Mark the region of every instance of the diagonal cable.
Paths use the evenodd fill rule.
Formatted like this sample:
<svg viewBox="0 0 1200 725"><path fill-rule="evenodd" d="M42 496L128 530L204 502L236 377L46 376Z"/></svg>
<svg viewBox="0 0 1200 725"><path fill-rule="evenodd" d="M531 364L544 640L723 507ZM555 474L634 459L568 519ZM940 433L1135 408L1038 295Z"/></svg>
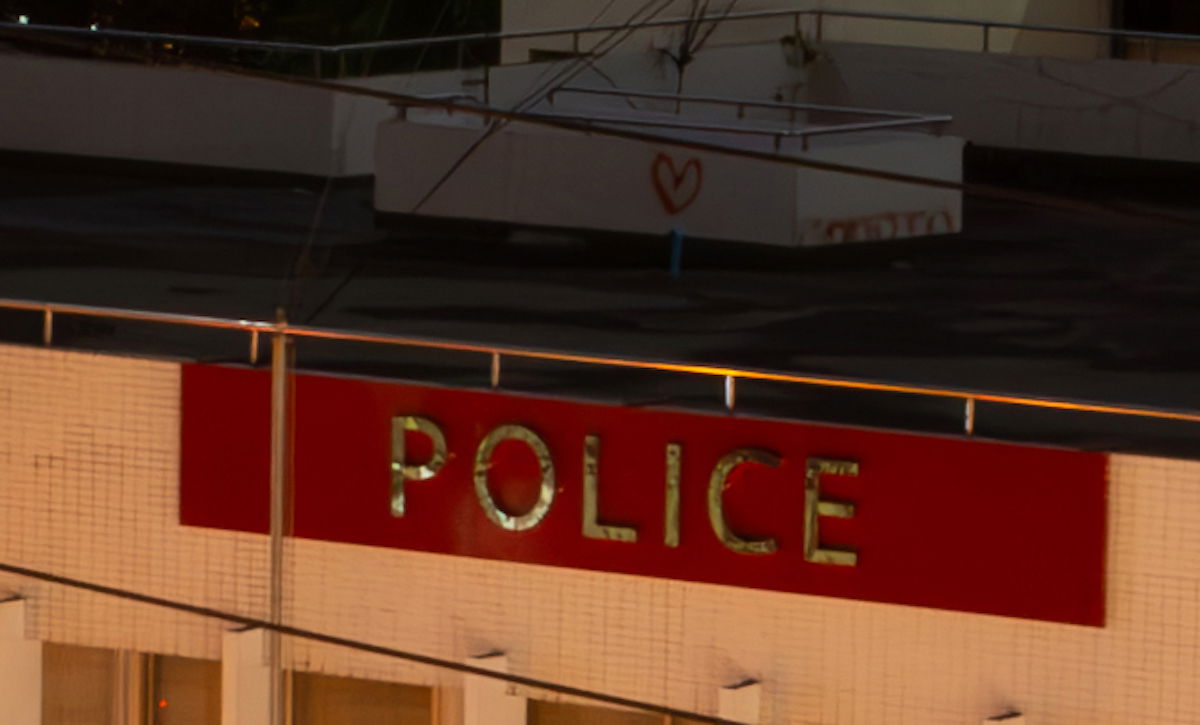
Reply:
<svg viewBox="0 0 1200 725"><path fill-rule="evenodd" d="M1073 198L986 184L969 183L907 173L889 171L815 159L727 146L720 144L648 133L631 129L611 127L540 114L457 103L452 100L430 98L323 80L303 78L214 62L181 61L177 58L143 52L126 54L128 58L141 61L166 61L183 68L247 77L382 100L386 102L505 120L599 136L648 142L674 148L713 153L721 156L747 159L919 186L957 191L980 198L1025 204L1038 207L1124 220L1155 221L1165 225L1193 229L1200 228L1200 221L1194 218L1152 210L1138 210L1116 205L1083 201ZM80 45L56 39L41 38L44 45L79 49ZM6 34L0 29L0 38Z"/></svg>
<svg viewBox="0 0 1200 725"><path fill-rule="evenodd" d="M646 711L712 725L739 725L735 722L717 717L530 677L495 671L459 662L316 631L272 622L227 611L166 598L6 563L0 563L0 571L44 582L190 614L222 620L248 628L257 628L289 636L449 670L618 706Z"/></svg>
<svg viewBox="0 0 1200 725"><path fill-rule="evenodd" d="M529 93L512 108L517 112L525 111L539 103L547 94L567 83L593 63L619 45L635 31L643 26L672 4L675 0L648 0L620 27L613 30L590 51L585 58L575 58L570 65ZM412 207L409 213L417 213L462 167L486 142L509 124L510 120L492 118L483 132L468 146ZM650 9L656 2L660 3L658 8L644 19L638 20L639 16ZM597 53L596 48L610 41L622 32L621 37Z"/></svg>

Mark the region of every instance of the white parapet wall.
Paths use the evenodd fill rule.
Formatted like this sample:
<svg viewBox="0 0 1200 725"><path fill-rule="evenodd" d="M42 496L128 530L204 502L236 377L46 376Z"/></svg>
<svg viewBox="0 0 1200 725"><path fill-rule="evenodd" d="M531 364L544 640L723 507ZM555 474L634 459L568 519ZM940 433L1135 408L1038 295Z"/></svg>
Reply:
<svg viewBox="0 0 1200 725"><path fill-rule="evenodd" d="M231 74L196 69L110 61L60 58L6 51L0 44L0 149L316 176L350 176L371 174L375 125L392 115L387 101ZM461 86L464 73L451 71L410 76L388 76L340 82L377 89L416 93Z"/></svg>
<svg viewBox="0 0 1200 725"><path fill-rule="evenodd" d="M709 15L718 16L728 11L738 14L760 11L840 11L974 19L985 21L1104 29L1110 25L1111 7L1109 0L907 0L901 4L891 0L751 0L698 3L687 0L646 6L643 0L617 0L600 6L584 0L566 0L549 4L536 0L503 0L502 28L507 31L540 30L598 25L617 26L654 15L655 19L685 18L694 14L697 5L707 7ZM981 48L982 30L973 26L826 16L820 32L828 38L851 41L968 50ZM1032 31L992 29L989 45L991 51L1093 57L1106 52L1108 44L1091 37L1051 35ZM706 47L735 43L757 43L795 33L794 23L788 17L769 19L750 19L726 22L710 33L706 22L701 35L707 36ZM505 63L523 63L536 51L570 52L575 46L576 37L567 35L506 40L501 53ZM679 40L682 34L677 27L640 30L631 35L631 45L668 45ZM583 50L605 41L611 31L580 34L578 41ZM801 22L801 33L816 36L816 24L807 18Z"/></svg>
<svg viewBox="0 0 1200 725"><path fill-rule="evenodd" d="M6 150L336 177L372 174L377 125L395 115L386 100L204 70L93 59L60 58L17 52L0 47L0 109L0 149ZM631 38L593 65L541 62L499 67L332 80L338 84L404 94L468 94L502 108L513 107L560 84L606 87L615 82L628 89L736 94L762 99L793 100L798 95L803 73L790 65L777 43L714 48L691 61L682 78L660 49Z"/></svg>
<svg viewBox="0 0 1200 725"><path fill-rule="evenodd" d="M555 77L573 84L832 103L955 115L957 123L950 131L972 142L1006 147L1171 160L1200 161L1190 102L1200 82L1196 66L1105 60L1111 45L1109 38L1000 28L988 31L988 53L983 53L980 26L825 16L818 30L811 15L797 27L789 17L724 24L712 34L682 71L674 61L684 31L676 26L616 35L624 40L604 56L560 75L573 61L528 63L531 50L570 51L576 41L571 35L504 41L501 67L341 80L345 84L404 93L471 93L501 107L510 107ZM384 100L193 69L25 54L0 45L0 109L0 149L337 177L373 173L375 127L393 114ZM885 0L830 0L797 4L773 0L738 3L736 12L772 9L886 12L1101 29L1109 25L1109 3L1098 0L975 0L965 3L919 0L899 8ZM606 5L602 16L591 3L505 0L503 30L514 31L625 21L641 3L625 0ZM658 19L685 16L693 3L679 0L657 14ZM601 32L580 35L585 50L610 34ZM787 39L799 30L807 45L807 58ZM726 5L712 2L709 12L722 12Z"/></svg>
<svg viewBox="0 0 1200 725"><path fill-rule="evenodd" d="M824 59L810 67L807 97L814 102L871 105L904 110L938 111L954 115L950 131L980 144L1007 148L1200 163L1200 130L1196 122L1197 99L1200 95L1200 66L1148 63L1131 61L1042 58L850 43L830 43L823 47Z"/></svg>
<svg viewBox="0 0 1200 725"><path fill-rule="evenodd" d="M4 108L0 129L0 149L13 150L323 175L335 169L331 145L331 94L203 71L128 63L49 57L0 51L0 107Z"/></svg>
<svg viewBox="0 0 1200 725"><path fill-rule="evenodd" d="M522 225L665 235L675 230L696 237L790 246L899 238L957 232L961 227L961 193L732 155L514 123L488 138L456 166L457 162L485 132L473 118L413 113L422 120L398 119L380 126L376 166L376 209L383 212L473 219ZM807 152L795 138L783 142L782 153L800 162L811 160L932 178L952 182L961 180L961 139L913 133L878 133L817 137ZM708 134L701 138L731 147L770 151L769 141L755 145L733 134Z"/></svg>

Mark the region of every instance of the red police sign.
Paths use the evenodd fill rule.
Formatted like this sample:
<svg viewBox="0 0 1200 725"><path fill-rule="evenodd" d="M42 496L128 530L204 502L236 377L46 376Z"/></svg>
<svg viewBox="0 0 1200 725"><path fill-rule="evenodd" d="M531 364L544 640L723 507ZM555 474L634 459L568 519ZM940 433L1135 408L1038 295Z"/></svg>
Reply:
<svg viewBox="0 0 1200 725"><path fill-rule="evenodd" d="M293 443L294 535L314 539L1073 623L1103 625L1107 458L1101 454L728 416L621 407L311 375L294 377ZM183 365L181 521L187 525L265 533L268 527L269 378L267 372L205 365Z"/></svg>

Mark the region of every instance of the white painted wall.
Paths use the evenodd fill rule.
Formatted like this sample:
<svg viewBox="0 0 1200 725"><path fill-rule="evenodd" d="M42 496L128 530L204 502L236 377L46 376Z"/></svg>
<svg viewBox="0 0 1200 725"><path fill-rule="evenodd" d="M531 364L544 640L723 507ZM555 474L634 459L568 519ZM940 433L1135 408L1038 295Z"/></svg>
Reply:
<svg viewBox="0 0 1200 725"><path fill-rule="evenodd" d="M294 541L289 548L287 619L299 626L461 661L491 649L505 650L512 672L716 714L720 688L750 676L761 680L762 723L817 722L829 725L963 725L1014 708L1031 722L1161 725L1199 722L1200 633L1200 463L1121 455L1110 457L1110 523L1106 627L1101 629L852 601L309 541ZM266 613L266 537L178 527L177 500L179 370L171 363L0 345L0 560L257 616ZM225 625L3 575L0 588L28 596L28 634L39 639L216 659L221 654ZM426 668L330 647L293 642L290 655L298 669L426 684L459 683L461 679Z"/></svg>
<svg viewBox="0 0 1200 725"><path fill-rule="evenodd" d="M94 60L66 59L7 52L0 50L0 149L327 176L363 175L372 173L375 125L393 114L386 101L207 71ZM454 71L342 81L351 84L398 92L425 93L461 86L462 73Z"/></svg>
<svg viewBox="0 0 1200 725"><path fill-rule="evenodd" d="M732 0L736 13L763 10L841 10L967 18L1004 22L1082 27L1109 27L1111 2L1103 0L878 0ZM503 0L502 28L512 31L626 23L646 6L645 0L619 0L601 5L583 0L546 3L539 0ZM971 50L981 47L980 30L943 25L859 19L826 18L823 29L826 39ZM1029 32L995 31L990 47L996 52L1042 53L1092 56L1107 49L1107 42ZM783 18L767 21L754 20L727 23L711 37L710 45L768 41L794 32L793 20ZM523 62L531 49L570 50L574 41L569 36L506 41L503 50L504 62ZM624 46L636 50L645 49L679 36L677 31L660 30L634 33ZM692 0L674 0L654 17L661 19L687 17L693 6ZM581 44L585 49L607 34L601 33L582 35ZM710 15L723 12L731 0L710 2ZM805 22L801 32L815 35L815 25ZM660 8L658 2L648 8Z"/></svg>
<svg viewBox="0 0 1200 725"><path fill-rule="evenodd" d="M928 112L953 112L961 121L953 130L971 140L995 145L1173 159L1196 158L1189 103L1196 91L1190 67L1102 61L1076 63L998 53L941 54L928 48L977 48L977 31L938 26L886 24L872 31L872 21L826 20L820 60L803 68L790 63L777 39L794 31L789 21L720 32L686 70L683 80L662 49L670 46L678 31L650 31L631 37L615 52L573 76L571 84L785 100L807 99ZM374 171L376 126L394 115L385 101L192 70L0 52L0 148L326 176L364 175ZM831 0L822 7L934 13L1040 23L1103 26L1108 3L1100 0L975 0L947 9L943 0L912 0L901 8L882 0ZM405 93L483 93L478 69L351 80L346 83ZM490 73L490 102L509 108L572 64L565 62L501 66ZM991 41L993 50L1089 57L1105 54L1108 42L996 30ZM512 0L505 4L506 27L545 27L592 20L595 10L591 3L553 3ZM618 0L601 21L632 12L634 0ZM739 3L738 10L781 6L781 0ZM894 45L853 45L836 42L841 37ZM523 59L527 52L519 49L507 55ZM766 43L743 44L751 36Z"/></svg>
<svg viewBox="0 0 1200 725"><path fill-rule="evenodd" d="M1197 125L1197 101L1200 96L1200 67L1110 60L1080 60L1041 58L858 44L827 44L828 59L809 68L807 97L814 102L839 103L952 114L955 120L948 131L980 144L1012 148L1200 163L1200 129Z"/></svg>
<svg viewBox="0 0 1200 725"><path fill-rule="evenodd" d="M333 168L330 152L331 99L328 94L261 81L191 70L100 61L55 58L0 51L0 148L21 151L38 151L150 161L182 163L324 175Z"/></svg>
<svg viewBox="0 0 1200 725"><path fill-rule="evenodd" d="M408 117L429 123L387 122L379 126L376 167L376 208L385 212L452 216L546 226L605 229L662 235L677 227L691 235L789 245L858 239L894 238L961 229L961 197L958 193L741 160L715 154L678 152L639 143L513 124L480 147L428 200L421 201L481 133L481 119L412 110ZM805 91L805 73L788 64L778 44L715 47L697 58L683 77L683 93L724 97L791 100ZM818 137L806 154L797 142L785 142L782 151L819 160L961 181L961 140L915 133ZM677 69L655 53L624 53L606 57L596 69L583 67L568 85L601 88L622 88L673 93L681 86ZM652 185L651 163L658 152L667 153L680 168L694 157L703 165L703 195L679 216L663 210ZM570 62L511 65L493 70L489 78L491 103L513 108L570 66ZM560 93L553 108L579 112L630 113L626 101ZM736 111L730 107L689 105L683 112L690 121L735 123ZM702 139L730 146L747 145L746 137L707 135ZM822 119L827 123L862 121L861 117ZM663 104L642 100L636 105L652 111ZM770 142L758 142L753 148L771 152Z"/></svg>
<svg viewBox="0 0 1200 725"><path fill-rule="evenodd" d="M376 126L395 114L387 101L202 71L92 60L51 58L0 52L0 149L327 176L367 175L373 172ZM694 63L685 75L690 88L736 88L753 97L794 97L799 74L782 63L782 54L776 46L719 49ZM612 80L628 88L675 91L679 74L657 54L623 53L606 58L598 70L588 68L573 77L572 84L607 86ZM482 69L342 80L350 85L407 94L472 93L483 98ZM510 107L555 76L565 65L541 62L497 69L491 75L491 102Z"/></svg>
<svg viewBox="0 0 1200 725"><path fill-rule="evenodd" d="M622 139L585 135L519 124L510 125L476 148L452 175L446 176L483 132L436 118L422 122L398 120L380 126L375 191L375 209L386 212L475 219L539 226L594 229L665 235L675 228L692 236L788 246L857 240L899 238L957 231L961 228L961 195L955 191L929 188ZM879 133L815 138L811 152L801 151L799 141L786 141L781 150L785 155L953 181L961 180L961 139L912 133ZM692 133L702 140L739 148L753 145L743 136ZM659 200L663 191L679 206L690 204L678 211ZM770 153L770 140L759 140L752 148Z"/></svg>

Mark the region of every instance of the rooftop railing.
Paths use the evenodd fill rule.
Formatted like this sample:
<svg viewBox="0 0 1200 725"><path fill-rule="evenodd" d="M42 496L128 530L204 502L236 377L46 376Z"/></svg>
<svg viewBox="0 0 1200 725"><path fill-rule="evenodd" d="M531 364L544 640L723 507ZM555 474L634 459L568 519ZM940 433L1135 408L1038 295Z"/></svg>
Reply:
<svg viewBox="0 0 1200 725"><path fill-rule="evenodd" d="M723 107L734 111L739 122L744 120L751 109L779 113L787 127L734 124L706 123L677 119L659 119L615 115L607 116L563 113L533 114L591 124L628 125L672 128L676 129L771 137L778 152L784 139L799 138L807 151L811 137L885 130L910 130L924 128L939 132L954 119L948 115L923 114L807 103L785 103L721 97L685 95L618 89L595 89L564 86L549 93L547 99L553 107L556 97L565 94L617 99L628 101L639 100L666 103L678 117L685 107L695 105ZM848 116L872 119L846 123L813 123L814 116ZM794 125L803 119L805 123L798 128Z"/></svg>
<svg viewBox="0 0 1200 725"><path fill-rule="evenodd" d="M697 17L653 19L635 24L615 23L518 31L471 33L445 36L326 45L283 41L267 41L97 28L85 28L14 22L0 23L0 29L11 39L41 35L72 37L88 42L125 41L161 49L163 44L223 49L232 53L241 52L283 54L295 59L310 58L308 62L294 64L296 68L309 67L314 75L354 75L349 58L369 53L417 51L432 47L454 47L452 67L465 68L497 62L496 44L507 41L557 39L565 42L572 54L585 55L590 52L588 37L631 29L670 29L696 24L720 23L731 26L758 21L780 20L783 26L771 26L770 35L759 40L778 40L789 33L794 37L811 36L817 43L826 39L827 19L870 21L899 25L918 25L966 27L978 30L978 52L994 51L994 35L998 30L1108 39L1125 43L1134 41L1146 47L1134 55L1140 59L1157 60L1160 48L1183 45L1200 52L1200 35L1108 28L1067 26L930 15L822 9L747 11Z"/></svg>
<svg viewBox="0 0 1200 725"><path fill-rule="evenodd" d="M816 388L857 391L879 394L903 394L919 398L957 401L962 407L962 433L975 434L978 402L1032 409L1052 410L1193 423L1200 422L1200 412L1145 406L1112 404L1086 400L1032 396L980 390L907 384L898 382L762 370L748 368L578 353L514 346L450 341L378 332L359 331L290 324L284 321L249 320L16 299L0 299L0 310L27 311L41 315L42 344L50 346L54 344L55 320L64 316L151 323L202 329L236 331L247 335L246 363L253 365L260 364L260 346L265 335L277 350L280 340L322 340L340 343L363 343L404 348L476 354L487 369L490 388L502 387L505 360L529 360L614 369L656 371L719 380L723 391L721 403L729 412L737 409L737 386L740 381L761 381Z"/></svg>

